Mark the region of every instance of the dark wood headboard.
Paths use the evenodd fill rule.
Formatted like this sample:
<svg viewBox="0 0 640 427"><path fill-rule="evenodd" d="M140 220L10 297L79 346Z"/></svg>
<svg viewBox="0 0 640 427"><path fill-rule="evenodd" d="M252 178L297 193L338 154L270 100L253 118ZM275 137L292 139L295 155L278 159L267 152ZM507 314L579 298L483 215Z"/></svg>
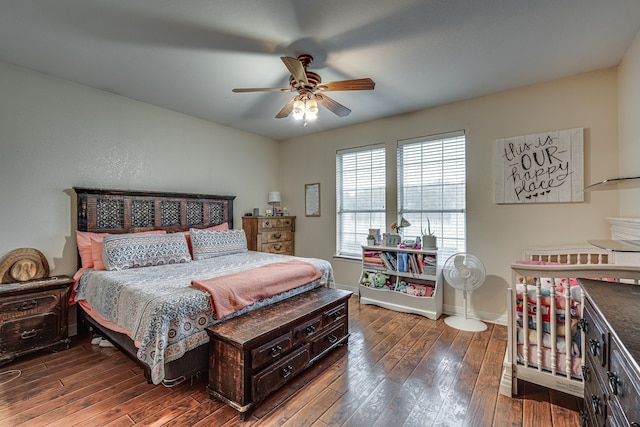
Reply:
<svg viewBox="0 0 640 427"><path fill-rule="evenodd" d="M156 230L165 230L169 232L185 231L191 228L204 228L228 222L229 229L233 228L233 201L236 196L227 196L180 193L131 191L81 188L73 187L77 197L77 230L84 231L111 233L125 233Z"/></svg>

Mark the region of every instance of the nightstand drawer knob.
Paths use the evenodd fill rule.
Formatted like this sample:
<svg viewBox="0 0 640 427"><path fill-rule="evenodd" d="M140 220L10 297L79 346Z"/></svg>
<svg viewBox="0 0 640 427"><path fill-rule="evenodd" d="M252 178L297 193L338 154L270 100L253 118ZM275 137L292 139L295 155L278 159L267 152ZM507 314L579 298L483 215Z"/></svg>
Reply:
<svg viewBox="0 0 640 427"><path fill-rule="evenodd" d="M20 333L20 338L24 340L36 337L37 335L37 331L34 329L33 329L29 331L24 331Z"/></svg>
<svg viewBox="0 0 640 427"><path fill-rule="evenodd" d="M36 300L32 300L30 301L26 301L22 302L22 303L18 309L22 311L24 311L32 309L36 307L37 307L38 304Z"/></svg>
<svg viewBox="0 0 640 427"><path fill-rule="evenodd" d="M280 239L282 236L282 234L280 233L275 233L273 236L274 239Z"/></svg>
<svg viewBox="0 0 640 427"><path fill-rule="evenodd" d="M283 378L285 378L291 375L294 369L292 366L289 365L287 366L281 370L281 374Z"/></svg>
<svg viewBox="0 0 640 427"><path fill-rule="evenodd" d="M282 349L283 348L279 345L275 345L277 346L272 347L270 353L271 357L274 358L280 356Z"/></svg>

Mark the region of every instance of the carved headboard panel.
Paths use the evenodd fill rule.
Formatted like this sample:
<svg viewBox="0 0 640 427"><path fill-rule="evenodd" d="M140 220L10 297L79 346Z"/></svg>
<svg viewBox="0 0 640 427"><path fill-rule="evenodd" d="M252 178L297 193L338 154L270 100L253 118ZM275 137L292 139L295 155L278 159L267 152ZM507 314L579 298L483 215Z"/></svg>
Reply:
<svg viewBox="0 0 640 427"><path fill-rule="evenodd" d="M151 192L93 189L73 187L77 197L77 230L108 233L125 233L155 230L165 230L169 232L185 231L191 228L203 228L227 222L230 229L233 228L233 201L236 196L226 196L183 193Z"/></svg>

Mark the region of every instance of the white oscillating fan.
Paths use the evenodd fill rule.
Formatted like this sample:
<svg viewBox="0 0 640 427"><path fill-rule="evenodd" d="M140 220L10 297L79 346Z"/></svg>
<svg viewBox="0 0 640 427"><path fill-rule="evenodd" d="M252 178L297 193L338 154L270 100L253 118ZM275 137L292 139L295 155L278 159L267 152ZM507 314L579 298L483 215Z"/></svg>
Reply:
<svg viewBox="0 0 640 427"><path fill-rule="evenodd" d="M483 264L476 256L466 253L456 253L448 258L445 262L443 269L443 274L446 281L455 289L463 291L464 303L464 316L454 315L445 318L445 323L450 326L460 330L477 332L486 330L487 326L481 321L467 317L467 293L479 288L483 283L485 278L485 268Z"/></svg>

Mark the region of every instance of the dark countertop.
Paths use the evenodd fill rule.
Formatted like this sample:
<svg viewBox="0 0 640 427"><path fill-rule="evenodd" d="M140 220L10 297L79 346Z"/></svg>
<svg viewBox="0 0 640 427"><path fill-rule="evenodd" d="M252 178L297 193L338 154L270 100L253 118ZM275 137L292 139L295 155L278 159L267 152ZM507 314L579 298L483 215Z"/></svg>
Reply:
<svg viewBox="0 0 640 427"><path fill-rule="evenodd" d="M637 307L640 302L640 285L584 279L579 279L583 289L594 305L596 309L608 325L611 331L626 348L628 354L635 362L635 369L639 368L640 354L640 318Z"/></svg>

